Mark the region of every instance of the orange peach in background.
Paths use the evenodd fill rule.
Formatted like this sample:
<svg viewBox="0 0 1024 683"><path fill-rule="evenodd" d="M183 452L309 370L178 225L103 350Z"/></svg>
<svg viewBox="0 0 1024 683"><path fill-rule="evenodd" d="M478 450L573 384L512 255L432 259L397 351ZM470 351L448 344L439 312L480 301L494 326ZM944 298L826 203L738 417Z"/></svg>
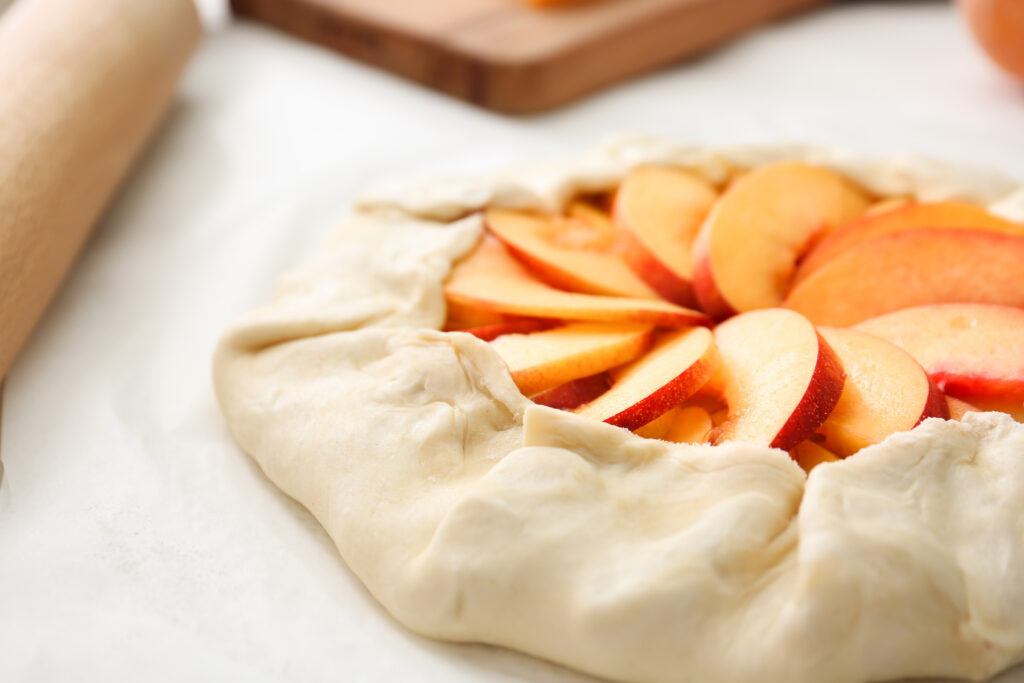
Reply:
<svg viewBox="0 0 1024 683"><path fill-rule="evenodd" d="M959 5L967 21L977 40L995 63L1024 81L1024 3L1019 0L958 0Z"/></svg>

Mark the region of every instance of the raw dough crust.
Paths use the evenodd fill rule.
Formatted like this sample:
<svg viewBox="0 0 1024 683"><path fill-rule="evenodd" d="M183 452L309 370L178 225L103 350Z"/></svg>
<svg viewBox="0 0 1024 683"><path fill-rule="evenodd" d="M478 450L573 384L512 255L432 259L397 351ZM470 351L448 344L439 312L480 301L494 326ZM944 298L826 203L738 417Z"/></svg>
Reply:
<svg viewBox="0 0 1024 683"><path fill-rule="evenodd" d="M581 157L489 177L384 188L364 201L310 263L286 277L273 304L241 318L225 332L215 355L214 376L218 398L235 438L277 486L307 507L326 528L347 563L383 605L407 627L433 638L494 643L622 681L864 681L928 675L983 679L1024 658L1024 427L998 413L970 414L961 423L934 419L838 463L821 465L807 478L784 452L750 445L688 446L643 439L614 427L534 405L521 396L490 346L466 334L438 332L445 315L441 284L453 261L471 250L483 227L474 210L486 204L554 209L576 191L609 189L638 163L672 163L720 182L731 165L750 166L781 158L799 158L837 168L878 194L975 200L1012 219L1024 220L1024 189L996 176L913 160L867 161L833 151L792 147L713 150L642 139L609 144Z"/></svg>

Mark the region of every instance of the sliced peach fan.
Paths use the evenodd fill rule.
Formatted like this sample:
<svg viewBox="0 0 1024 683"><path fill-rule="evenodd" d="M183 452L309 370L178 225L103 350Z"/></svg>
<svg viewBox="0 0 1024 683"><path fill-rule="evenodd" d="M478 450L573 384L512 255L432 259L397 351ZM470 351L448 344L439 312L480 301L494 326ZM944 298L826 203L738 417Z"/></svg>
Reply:
<svg viewBox="0 0 1024 683"><path fill-rule="evenodd" d="M752 442L785 449L805 471L846 457L930 418L958 419L970 412L998 409L1024 421L1024 241L1024 226L990 214L982 207L961 202L919 203L908 197L873 197L833 170L797 162L779 162L752 169L738 169L722 193L683 167L647 166L634 169L613 192L570 201L563 214L491 208L483 214L488 234L454 269L444 287L450 313L445 329L466 331L487 342L504 359L515 384L535 402L633 430L640 436L682 443Z"/></svg>

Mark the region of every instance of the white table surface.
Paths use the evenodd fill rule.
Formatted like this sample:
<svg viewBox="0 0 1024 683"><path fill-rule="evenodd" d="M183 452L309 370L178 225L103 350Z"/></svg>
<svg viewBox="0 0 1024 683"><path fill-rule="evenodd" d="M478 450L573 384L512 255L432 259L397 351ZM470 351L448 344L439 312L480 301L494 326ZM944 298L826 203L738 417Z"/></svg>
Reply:
<svg viewBox="0 0 1024 683"><path fill-rule="evenodd" d="M692 64L662 71L548 115L516 120L484 112L252 24L222 25L197 54L166 127L109 213L61 294L9 377L4 396L2 454L7 473L0 490L0 681L582 681L591 679L493 647L438 644L407 633L376 605L341 562L325 534L302 508L278 492L231 441L213 399L209 378L211 348L225 322L269 297L274 276L306 255L360 189L376 178L439 169L482 169L517 160L579 149L611 133L638 131L709 143L809 141L884 153L903 151L995 167L1024 180L1024 88L999 75L980 55L950 7L940 2L845 4L772 27ZM223 18L223 0L209 0L207 16Z"/></svg>

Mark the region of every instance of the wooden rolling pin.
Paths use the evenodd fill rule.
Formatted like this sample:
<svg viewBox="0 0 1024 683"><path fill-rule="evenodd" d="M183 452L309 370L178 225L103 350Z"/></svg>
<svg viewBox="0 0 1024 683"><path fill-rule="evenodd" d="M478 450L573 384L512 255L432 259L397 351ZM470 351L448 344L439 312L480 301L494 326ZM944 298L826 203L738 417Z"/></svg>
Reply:
<svg viewBox="0 0 1024 683"><path fill-rule="evenodd" d="M0 18L0 379L4 376L69 269L92 228L168 108L181 73L200 36L200 25L192 0L17 0Z"/></svg>

